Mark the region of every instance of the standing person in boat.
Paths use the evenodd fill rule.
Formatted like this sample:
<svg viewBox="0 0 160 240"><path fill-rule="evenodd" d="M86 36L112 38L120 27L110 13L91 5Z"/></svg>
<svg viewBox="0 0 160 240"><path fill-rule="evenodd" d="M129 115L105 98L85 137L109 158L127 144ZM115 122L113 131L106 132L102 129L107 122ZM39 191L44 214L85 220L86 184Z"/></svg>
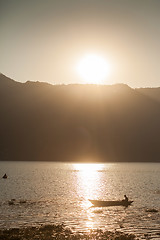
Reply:
<svg viewBox="0 0 160 240"><path fill-rule="evenodd" d="M128 202L128 198L125 194L124 197L125 198L124 201L127 202Z"/></svg>

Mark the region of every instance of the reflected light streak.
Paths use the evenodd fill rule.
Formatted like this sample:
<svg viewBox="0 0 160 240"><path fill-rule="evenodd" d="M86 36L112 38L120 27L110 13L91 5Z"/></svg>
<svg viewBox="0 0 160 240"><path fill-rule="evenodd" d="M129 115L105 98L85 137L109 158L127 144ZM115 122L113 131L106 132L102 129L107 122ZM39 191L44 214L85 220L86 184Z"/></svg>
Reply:
<svg viewBox="0 0 160 240"><path fill-rule="evenodd" d="M77 192L79 196L80 199L83 199L81 203L82 211L83 212L87 213L86 226L88 229L92 229L96 227L97 221L95 222L95 216L94 218L95 213L93 212L93 208L90 208L92 205L88 199L97 199L101 197L102 191L101 193L102 187L101 171L106 170L106 166L107 165L94 163L95 164L86 163L82 163L80 164L73 164L73 169L76 171L77 175ZM110 166L109 164L107 167L109 168Z"/></svg>
<svg viewBox="0 0 160 240"><path fill-rule="evenodd" d="M92 173L90 172L101 170L104 168L104 164L99 164L93 163L95 164L87 163L82 163L78 164L78 163L76 164L72 164L74 165L74 169L77 170L81 171L86 172L86 171Z"/></svg>
<svg viewBox="0 0 160 240"><path fill-rule="evenodd" d="M99 171L103 170L104 166L104 164L90 164L87 163L83 164L73 164L74 170L78 171L77 172L77 189L79 196L83 197L84 200L83 200L81 204L82 208L82 211L88 212L87 213L88 220L86 220L86 227L89 229L93 229L95 224L93 218L93 214L90 207L93 205L87 200L90 199L96 199L94 198L98 197L98 190L100 187L100 173Z"/></svg>
<svg viewBox="0 0 160 240"><path fill-rule="evenodd" d="M78 180L78 187L80 192L78 193L81 195L87 200L90 198L94 198L96 197L96 193L100 182L100 175L98 171L102 170L104 167L104 165L102 164L89 164L85 163L87 164L74 164L73 168L79 172L77 172ZM90 206L90 202L86 201L89 203Z"/></svg>
<svg viewBox="0 0 160 240"><path fill-rule="evenodd" d="M91 221L86 221L86 227L89 229L93 229L94 227L94 223L90 220Z"/></svg>

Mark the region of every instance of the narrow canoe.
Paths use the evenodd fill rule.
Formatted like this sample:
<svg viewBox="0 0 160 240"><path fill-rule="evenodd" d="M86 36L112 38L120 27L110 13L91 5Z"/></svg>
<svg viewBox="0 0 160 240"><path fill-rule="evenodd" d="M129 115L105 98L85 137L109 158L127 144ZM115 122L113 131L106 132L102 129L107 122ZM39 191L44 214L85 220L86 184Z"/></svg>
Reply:
<svg viewBox="0 0 160 240"><path fill-rule="evenodd" d="M107 201L95 200L91 200L89 199L90 202L96 207L100 207L115 206L127 206L132 205L130 204L134 201L127 201L123 200L117 201Z"/></svg>

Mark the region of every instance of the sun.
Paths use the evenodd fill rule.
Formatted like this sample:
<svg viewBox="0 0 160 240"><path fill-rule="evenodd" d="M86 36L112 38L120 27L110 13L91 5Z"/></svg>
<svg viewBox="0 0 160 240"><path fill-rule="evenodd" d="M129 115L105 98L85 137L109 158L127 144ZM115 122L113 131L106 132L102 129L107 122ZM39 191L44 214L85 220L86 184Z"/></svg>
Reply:
<svg viewBox="0 0 160 240"><path fill-rule="evenodd" d="M78 63L76 67L77 72L82 79L84 83L89 84L102 84L105 79L106 79L110 72L110 68L109 64L105 58L101 56L93 54L87 54L89 55L85 55Z"/></svg>

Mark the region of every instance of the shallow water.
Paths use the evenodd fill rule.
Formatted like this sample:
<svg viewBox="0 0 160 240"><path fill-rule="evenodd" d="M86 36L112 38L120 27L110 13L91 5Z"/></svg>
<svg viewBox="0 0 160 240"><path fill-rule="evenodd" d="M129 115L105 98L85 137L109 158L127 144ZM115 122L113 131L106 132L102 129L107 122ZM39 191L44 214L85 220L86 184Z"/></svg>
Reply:
<svg viewBox="0 0 160 240"><path fill-rule="evenodd" d="M160 163L117 163L95 164L52 163L50 162L0 162L0 177L7 173L8 179L0 179L0 228L6 228L56 223L64 223L76 231L86 231L91 228L99 228L111 230L122 230L123 232L134 233L141 239L145 239L146 234L153 239L160 239ZM127 208L121 207L116 207L96 208L92 207L88 199L94 199L113 200L122 199L125 193L135 203ZM158 212L146 212L147 209L154 209L158 210Z"/></svg>

